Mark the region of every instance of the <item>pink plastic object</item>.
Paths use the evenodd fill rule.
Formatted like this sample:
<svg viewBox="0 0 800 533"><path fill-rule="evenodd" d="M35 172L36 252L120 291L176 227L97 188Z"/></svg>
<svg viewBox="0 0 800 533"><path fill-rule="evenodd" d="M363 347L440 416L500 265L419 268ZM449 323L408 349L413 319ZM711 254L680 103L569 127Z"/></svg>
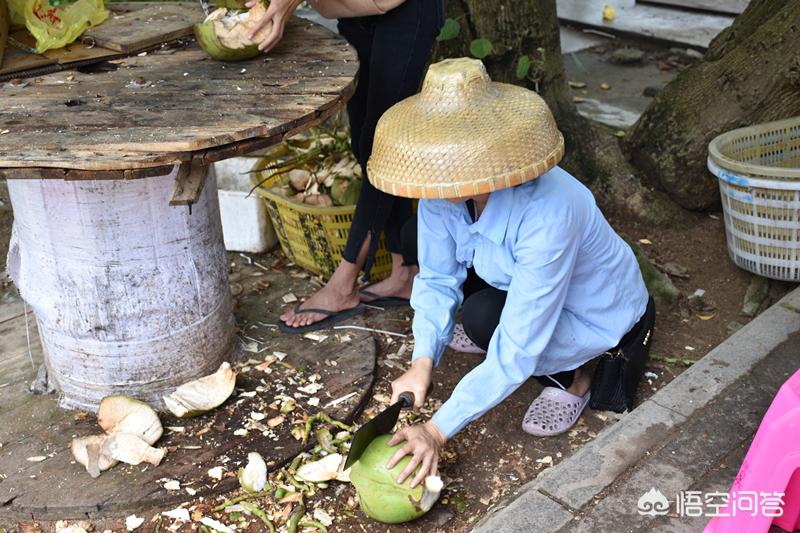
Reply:
<svg viewBox="0 0 800 533"><path fill-rule="evenodd" d="M456 324L454 327L454 332L453 337L449 345L450 348L456 351L464 353L483 354L487 352L478 346L468 337L461 324Z"/></svg>
<svg viewBox="0 0 800 533"><path fill-rule="evenodd" d="M772 524L788 531L800 530L800 369L780 388L763 419L729 493L728 505L719 513L725 516L715 516L706 526L703 533L746 533L767 532ZM783 491L782 516L778 517L765 513L762 505L757 512L743 512L738 509L735 498L736 494L758 495L759 502L765 493L770 496Z"/></svg>

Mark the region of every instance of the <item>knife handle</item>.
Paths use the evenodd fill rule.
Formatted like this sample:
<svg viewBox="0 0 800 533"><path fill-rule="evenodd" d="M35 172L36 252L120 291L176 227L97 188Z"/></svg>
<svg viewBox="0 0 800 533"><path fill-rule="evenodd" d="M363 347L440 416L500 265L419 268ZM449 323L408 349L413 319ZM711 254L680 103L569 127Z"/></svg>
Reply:
<svg viewBox="0 0 800 533"><path fill-rule="evenodd" d="M399 401L401 405L401 409L406 409L414 406L415 400L415 396L411 391L406 391L401 393L399 397Z"/></svg>

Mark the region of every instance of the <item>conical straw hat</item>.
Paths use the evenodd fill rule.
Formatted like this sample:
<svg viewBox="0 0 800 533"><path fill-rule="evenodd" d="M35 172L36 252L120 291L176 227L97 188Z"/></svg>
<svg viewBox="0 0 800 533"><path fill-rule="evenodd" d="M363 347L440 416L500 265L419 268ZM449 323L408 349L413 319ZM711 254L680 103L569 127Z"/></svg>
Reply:
<svg viewBox="0 0 800 533"><path fill-rule="evenodd" d="M368 176L373 185L383 191L396 196L416 198L455 198L482 194L530 181L545 173L559 162L564 152L564 140L546 103L534 92L514 85L492 82L481 61L465 58L445 60L430 66L420 93L393 105L377 123L372 154L368 162Z"/></svg>

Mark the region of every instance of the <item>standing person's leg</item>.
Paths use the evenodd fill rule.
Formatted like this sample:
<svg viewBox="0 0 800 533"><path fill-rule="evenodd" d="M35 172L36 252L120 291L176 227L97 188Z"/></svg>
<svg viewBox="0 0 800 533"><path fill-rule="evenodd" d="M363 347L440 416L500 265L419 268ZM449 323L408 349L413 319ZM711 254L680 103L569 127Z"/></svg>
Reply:
<svg viewBox="0 0 800 533"><path fill-rule="evenodd" d="M366 162L371 154L372 140L378 119L393 104L417 92L437 34L443 20L440 0L407 0L400 6L384 15L364 18L375 25L368 51L358 53L363 62L369 55L365 113L363 121L356 126L361 129L356 152L365 177L342 261L327 284L300 306L299 310L316 308L336 312L357 307L360 299L355 286L362 265L368 271L371 266L378 239L392 211L395 198L375 189L369 182L366 172ZM416 266L403 266L398 224L392 231L397 237L391 239L393 265L392 280L402 282L397 286L394 294L383 294L388 284L372 286L379 295L408 297ZM323 313L287 311L280 317L289 328L307 326L327 317Z"/></svg>
<svg viewBox="0 0 800 533"><path fill-rule="evenodd" d="M366 162L372 151L375 129L379 119L392 105L418 92L437 35L444 20L442 0L406 0L402 5L377 19L371 61L371 75L366 117L358 151L365 155L361 163L366 176ZM401 231L404 224L412 216L411 199L393 197L376 189L367 180L362 188L350 236L343 255L348 261L365 243L368 249L363 270L369 274L381 232L385 234L387 248L392 257L392 271L388 278L369 286L370 295L409 298L416 266L404 264L402 252ZM361 299L367 301L373 299L368 296Z"/></svg>

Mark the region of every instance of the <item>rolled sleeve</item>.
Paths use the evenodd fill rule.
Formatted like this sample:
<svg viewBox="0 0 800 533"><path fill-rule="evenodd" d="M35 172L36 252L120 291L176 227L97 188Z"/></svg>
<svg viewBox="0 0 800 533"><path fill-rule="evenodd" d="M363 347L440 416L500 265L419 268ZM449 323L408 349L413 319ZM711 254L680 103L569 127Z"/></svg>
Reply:
<svg viewBox="0 0 800 533"><path fill-rule="evenodd" d="M462 378L449 398L435 414L433 419L445 435L449 438L507 397L531 376L536 374L537 362L552 336L562 312L578 253L580 238L570 224L559 222L521 230L514 251L516 261L505 305L498 325L490 342L485 360Z"/></svg>
<svg viewBox="0 0 800 533"><path fill-rule="evenodd" d="M463 299L462 285L466 277L466 268L456 260L456 245L453 236L449 233L442 211L443 207L436 200L423 200L419 202L418 215L418 255L420 270L414 281L411 299L411 305L415 311L412 327L415 343L411 361L424 357L431 357L437 366L445 348L452 338L454 325L454 316Z"/></svg>

